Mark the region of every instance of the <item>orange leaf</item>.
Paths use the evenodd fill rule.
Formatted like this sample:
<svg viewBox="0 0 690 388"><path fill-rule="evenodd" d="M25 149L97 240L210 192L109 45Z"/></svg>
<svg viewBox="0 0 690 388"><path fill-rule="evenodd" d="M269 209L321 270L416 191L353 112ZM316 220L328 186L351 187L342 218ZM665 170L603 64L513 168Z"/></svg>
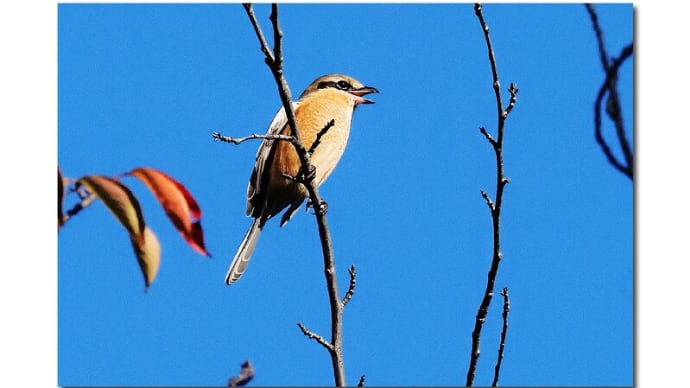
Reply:
<svg viewBox="0 0 690 388"><path fill-rule="evenodd" d="M205 247L202 228L200 223L201 213L200 207L189 191L180 183L171 177L161 171L150 168L141 167L130 171L128 174L136 177L142 181L151 191L157 199L173 224L180 233L185 241L197 252L206 256L210 256Z"/></svg>
<svg viewBox="0 0 690 388"><path fill-rule="evenodd" d="M65 183L59 167L58 168L58 228L64 224L63 216L63 202L65 190Z"/></svg>

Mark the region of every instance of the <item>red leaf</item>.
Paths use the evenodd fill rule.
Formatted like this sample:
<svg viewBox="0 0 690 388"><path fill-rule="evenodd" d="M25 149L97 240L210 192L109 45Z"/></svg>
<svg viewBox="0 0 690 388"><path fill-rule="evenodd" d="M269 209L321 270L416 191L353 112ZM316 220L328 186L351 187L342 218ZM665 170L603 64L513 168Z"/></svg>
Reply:
<svg viewBox="0 0 690 388"><path fill-rule="evenodd" d="M64 224L63 213L63 203L65 191L65 184L63 176L62 176L60 168L58 166L58 228Z"/></svg>
<svg viewBox="0 0 690 388"><path fill-rule="evenodd" d="M166 174L156 169L142 167L131 170L128 174L136 177L142 181L151 191L159 202L173 224L180 233L185 241L197 252L206 256L210 256L205 247L202 228L200 223L201 213L200 207L189 191L180 183Z"/></svg>

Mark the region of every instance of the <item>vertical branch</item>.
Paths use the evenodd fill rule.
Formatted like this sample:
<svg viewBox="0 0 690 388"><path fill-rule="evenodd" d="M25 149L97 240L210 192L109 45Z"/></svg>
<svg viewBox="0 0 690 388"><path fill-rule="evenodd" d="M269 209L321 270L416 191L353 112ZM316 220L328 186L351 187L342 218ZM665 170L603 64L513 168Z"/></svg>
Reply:
<svg viewBox="0 0 690 388"><path fill-rule="evenodd" d="M309 337L315 339L327 349L331 357L335 383L336 386L346 386L342 342L342 317L344 305L338 294L337 279L331 237L326 218L326 206L313 182L314 176L314 167L311 163L309 152L305 149L301 142L293 108L290 90L283 75L282 40L282 31L279 24L278 5L273 3L270 17L274 33L274 48L271 52L253 12L252 4L243 4L259 40L262 50L266 56L265 60L275 78L282 103L286 113L289 125L295 138L293 144L302 164L301 181L309 193L310 200L314 207L322 248L325 275L330 304L331 318L331 341L319 340L320 336L310 332L299 323L301 330Z"/></svg>
<svg viewBox="0 0 690 388"><path fill-rule="evenodd" d="M480 354L480 343L481 333L494 292L495 281L502 256L500 245L500 217L503 198L503 193L505 186L509 181L504 175L503 152L504 125L506 120L516 103L518 90L515 84L511 83L509 90L511 97L508 107L504 108L501 97L499 77L494 53L489 33L489 28L483 17L482 4L476 3L474 9L484 34L493 76L493 88L496 96L497 114L497 138L492 137L484 127L480 128L480 132L484 135L491 145L494 151L496 164L496 188L495 201L491 200L488 194L482 189L481 193L489 208L492 219L493 239L493 249L491 266L487 276L487 283L483 298L477 313L472 334L472 348L466 383L467 386L472 386L475 377L477 364Z"/></svg>
<svg viewBox="0 0 690 388"><path fill-rule="evenodd" d="M244 3L243 5L249 17L258 39L261 45L261 50L266 55L265 62L269 67L274 78L277 84L279 94L287 116L288 124L292 130L292 134L298 139L300 139L294 112L292 105L292 99L289 87L283 75L282 38L282 30L280 29L278 15L278 7L276 3L272 4L272 11L270 17L274 31L274 50L270 49L259 24L254 14L252 4L250 3ZM300 151L299 146L296 148L303 165L313 167L310 162L309 155ZM299 143L301 146L301 139Z"/></svg>
<svg viewBox="0 0 690 388"><path fill-rule="evenodd" d="M595 138L611 165L633 180L634 165L633 152L625 131L617 87L618 71L621 65L632 55L633 49L632 43L625 47L617 58L609 59L603 40L603 33L600 27L597 14L592 4L585 4L593 26L598 45L599 55L605 75L605 79L599 91L594 105L595 115ZM623 154L624 161L620 161L614 155L602 134L601 121L601 113L603 100L607 94L606 112L615 127L619 145Z"/></svg>
<svg viewBox="0 0 690 388"><path fill-rule="evenodd" d="M498 353L497 364L496 362L493 384L492 382L492 386L498 386L499 375L502 362L505 345L505 340L507 335L508 321L508 316L510 309L510 301L507 287L503 289L501 293L504 299L503 314L502 312L503 323Z"/></svg>

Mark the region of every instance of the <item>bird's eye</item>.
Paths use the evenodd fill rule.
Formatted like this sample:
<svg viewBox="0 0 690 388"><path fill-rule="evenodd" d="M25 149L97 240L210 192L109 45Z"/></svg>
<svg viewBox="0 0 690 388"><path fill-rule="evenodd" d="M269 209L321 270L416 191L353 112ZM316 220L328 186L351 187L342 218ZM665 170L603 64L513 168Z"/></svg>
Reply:
<svg viewBox="0 0 690 388"><path fill-rule="evenodd" d="M344 80L341 80L337 82L337 88L341 90L348 90L352 89L352 88L351 84Z"/></svg>

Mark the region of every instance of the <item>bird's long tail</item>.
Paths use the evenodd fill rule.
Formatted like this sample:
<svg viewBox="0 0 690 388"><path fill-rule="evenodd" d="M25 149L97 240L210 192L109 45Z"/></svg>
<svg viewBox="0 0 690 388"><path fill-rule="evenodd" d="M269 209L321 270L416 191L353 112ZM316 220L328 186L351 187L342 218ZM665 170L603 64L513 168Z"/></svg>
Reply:
<svg viewBox="0 0 690 388"><path fill-rule="evenodd" d="M225 281L227 285L233 284L235 282L242 276L246 269L259 237L262 227L260 220L260 216L254 219L254 220L243 239L231 263L226 276Z"/></svg>

